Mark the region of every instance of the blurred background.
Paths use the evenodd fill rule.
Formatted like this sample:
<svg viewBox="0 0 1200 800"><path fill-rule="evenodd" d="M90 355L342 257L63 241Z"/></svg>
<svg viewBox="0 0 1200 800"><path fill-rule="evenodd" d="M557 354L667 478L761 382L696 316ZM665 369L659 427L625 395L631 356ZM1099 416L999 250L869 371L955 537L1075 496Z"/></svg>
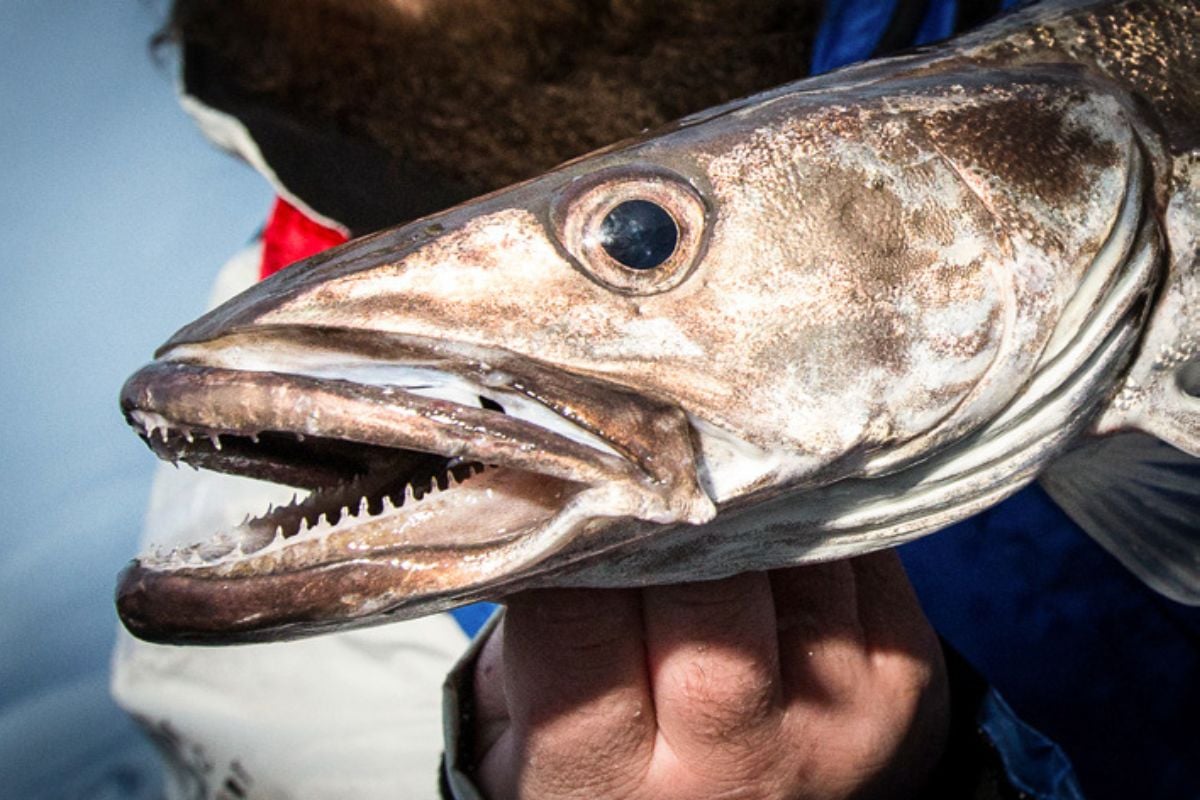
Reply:
<svg viewBox="0 0 1200 800"><path fill-rule="evenodd" d="M108 662L117 622L111 601L115 575L134 552L155 461L122 421L115 401L122 382L177 326L202 312L216 269L251 237L269 209L271 192L258 175L209 146L176 104L171 66L155 64L148 45L165 12L165 3L100 0L47 3L0 0L0 226L5 253L0 266L0 501L5 523L0 529L0 794L7 798L144 797L157 794L157 770L150 747L108 696Z"/></svg>
<svg viewBox="0 0 1200 800"><path fill-rule="evenodd" d="M50 4L0 0L0 155L6 168L0 191L5 258L0 266L0 500L7 524L0 531L0 796L16 798L116 798L157 796L159 788L154 752L108 697L108 662L117 624L111 601L115 575L135 550L155 461L122 421L115 402L120 384L172 331L201 312L217 267L251 238L271 207L271 192L260 176L209 146L175 102L172 66L155 62L148 43L165 15L165 3L89 0ZM1063 745L1076 764L1089 797L1197 797L1200 774L1193 719L1200 706L1200 614L1153 595L1079 532L1036 486L988 513L903 549L903 558L937 629L999 688L1021 715ZM875 3L831 2L855 22ZM836 41L854 43L833 25ZM847 51L849 61L871 52Z"/></svg>

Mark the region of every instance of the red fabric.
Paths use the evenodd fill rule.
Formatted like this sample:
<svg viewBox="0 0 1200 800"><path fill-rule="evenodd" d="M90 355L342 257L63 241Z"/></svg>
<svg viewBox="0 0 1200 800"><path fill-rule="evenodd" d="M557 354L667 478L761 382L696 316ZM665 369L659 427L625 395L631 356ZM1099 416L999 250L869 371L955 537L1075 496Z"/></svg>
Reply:
<svg viewBox="0 0 1200 800"><path fill-rule="evenodd" d="M311 219L282 198L277 197L263 233L263 250L260 271L261 280L290 265L348 240L342 232L325 226Z"/></svg>

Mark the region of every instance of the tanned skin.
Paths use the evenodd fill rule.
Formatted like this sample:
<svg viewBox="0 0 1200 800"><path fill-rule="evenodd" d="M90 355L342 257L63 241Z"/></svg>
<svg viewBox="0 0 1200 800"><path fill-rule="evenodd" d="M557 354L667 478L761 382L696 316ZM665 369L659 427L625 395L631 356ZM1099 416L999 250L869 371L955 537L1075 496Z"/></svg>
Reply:
<svg viewBox="0 0 1200 800"><path fill-rule="evenodd" d="M909 798L922 788L945 746L950 709L945 669L937 639L921 611L896 555L886 552L838 562L736 576L720 581L626 590L553 589L524 593L509 600L505 619L484 647L475 672L477 781L487 797L547 800L626 798L747 798L762 799Z"/></svg>

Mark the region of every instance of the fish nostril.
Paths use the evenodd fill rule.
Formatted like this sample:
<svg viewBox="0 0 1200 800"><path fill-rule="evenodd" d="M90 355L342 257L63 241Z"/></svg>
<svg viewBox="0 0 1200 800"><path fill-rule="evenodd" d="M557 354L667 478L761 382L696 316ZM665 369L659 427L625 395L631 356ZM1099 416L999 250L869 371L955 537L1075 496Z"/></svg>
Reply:
<svg viewBox="0 0 1200 800"><path fill-rule="evenodd" d="M497 402L480 394L479 399L481 407L485 409L502 413L506 413L504 408Z"/></svg>
<svg viewBox="0 0 1200 800"><path fill-rule="evenodd" d="M1200 398L1200 359L1194 359L1180 366L1177 372L1176 379L1179 387L1182 392L1187 395L1194 398Z"/></svg>

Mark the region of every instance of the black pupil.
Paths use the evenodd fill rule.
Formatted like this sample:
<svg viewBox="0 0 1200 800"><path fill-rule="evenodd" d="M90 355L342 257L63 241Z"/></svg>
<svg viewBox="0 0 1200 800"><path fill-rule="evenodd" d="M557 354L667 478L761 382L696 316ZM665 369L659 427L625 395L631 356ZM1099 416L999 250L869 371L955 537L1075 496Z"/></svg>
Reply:
<svg viewBox="0 0 1200 800"><path fill-rule="evenodd" d="M608 255L625 267L637 270L647 270L655 268L667 261L675 250L678 240L678 229L674 220L660 205L644 200L632 200L621 203L611 210L601 223L599 234L601 244Z"/></svg>

